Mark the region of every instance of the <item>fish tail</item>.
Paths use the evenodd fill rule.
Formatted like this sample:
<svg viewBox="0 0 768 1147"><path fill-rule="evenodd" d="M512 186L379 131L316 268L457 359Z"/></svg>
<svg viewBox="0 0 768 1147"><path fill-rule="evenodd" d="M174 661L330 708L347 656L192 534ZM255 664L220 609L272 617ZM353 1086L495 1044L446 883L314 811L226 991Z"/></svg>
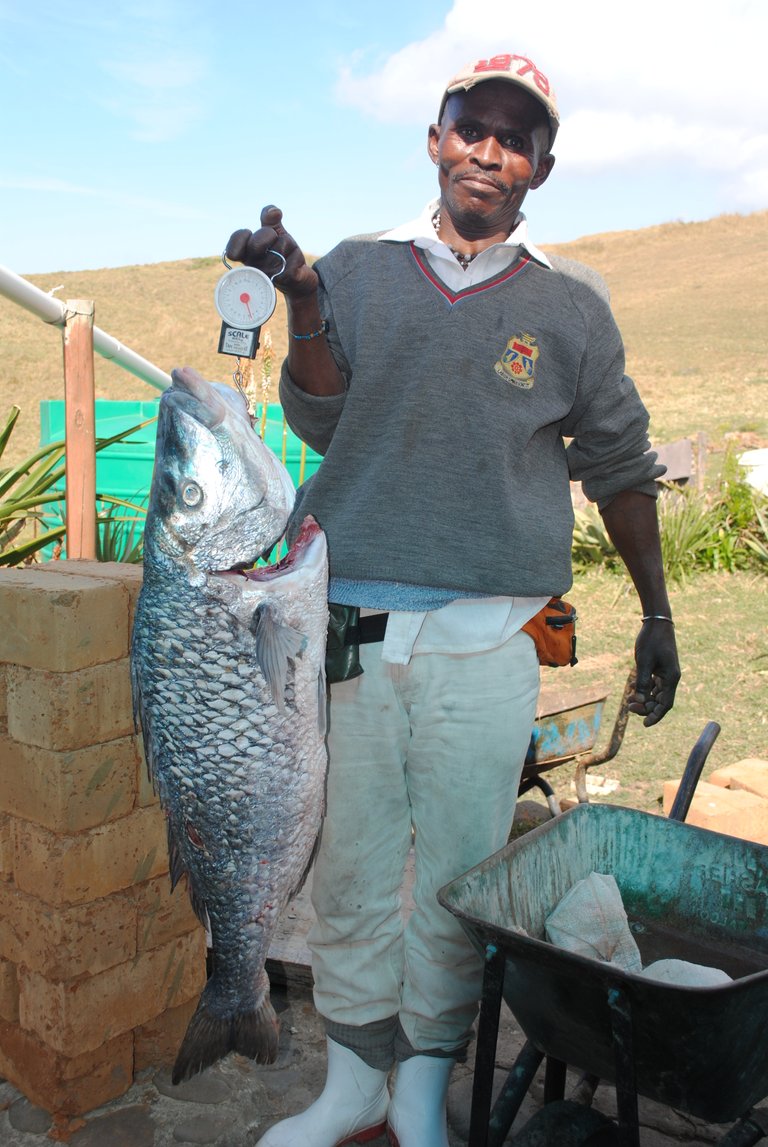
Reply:
<svg viewBox="0 0 768 1147"><path fill-rule="evenodd" d="M205 990L186 1032L172 1071L172 1081L175 1085L210 1066L233 1051L262 1063L271 1063L275 1061L278 1049L279 1023L267 992L255 1007L224 1015L211 1006L211 994Z"/></svg>

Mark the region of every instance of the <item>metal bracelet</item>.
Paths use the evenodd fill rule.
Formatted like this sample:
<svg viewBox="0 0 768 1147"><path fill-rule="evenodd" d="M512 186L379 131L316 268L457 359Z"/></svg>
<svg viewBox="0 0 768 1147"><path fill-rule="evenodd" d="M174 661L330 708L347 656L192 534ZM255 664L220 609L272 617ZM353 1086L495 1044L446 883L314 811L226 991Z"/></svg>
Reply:
<svg viewBox="0 0 768 1147"><path fill-rule="evenodd" d="M657 615L646 615L641 618L642 622L653 620L661 620L665 621L674 626L674 622L672 618L665 615Z"/></svg>

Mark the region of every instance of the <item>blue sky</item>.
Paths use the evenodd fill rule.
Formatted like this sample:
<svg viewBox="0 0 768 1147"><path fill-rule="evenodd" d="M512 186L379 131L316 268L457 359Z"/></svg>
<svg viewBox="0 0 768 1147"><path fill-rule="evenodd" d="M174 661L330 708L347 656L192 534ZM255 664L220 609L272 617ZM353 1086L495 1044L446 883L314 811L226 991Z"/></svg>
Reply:
<svg viewBox="0 0 768 1147"><path fill-rule="evenodd" d="M634 6L606 0L374 0L251 0L136 0L83 0L73 6L44 0L0 0L0 262L21 274L146 263L217 254L235 228L256 226L263 203L280 204L288 227L307 251L320 254L345 235L392 226L414 215L436 190L435 170L426 155L426 135L446 79L468 60L505 50L527 55L550 77L563 114L553 176L525 202L534 240L546 244L589 234L768 208L768 93L763 56L768 37L768 4L763 0L647 0Z"/></svg>

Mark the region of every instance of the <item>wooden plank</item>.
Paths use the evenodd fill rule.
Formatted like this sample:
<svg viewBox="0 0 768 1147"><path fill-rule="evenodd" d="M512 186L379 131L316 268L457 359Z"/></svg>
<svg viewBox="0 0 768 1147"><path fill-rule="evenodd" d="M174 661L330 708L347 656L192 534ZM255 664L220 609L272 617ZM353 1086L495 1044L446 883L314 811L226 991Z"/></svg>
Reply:
<svg viewBox="0 0 768 1147"><path fill-rule="evenodd" d="M66 306L63 340L66 456L65 460L66 494L67 557L73 559L96 559L95 402L93 338L94 302L87 300L68 300Z"/></svg>
<svg viewBox="0 0 768 1147"><path fill-rule="evenodd" d="M657 456L657 461L667 467L666 473L662 477L662 481L673 481L684 484L689 480L693 472L693 445L690 438L683 438L667 444L654 446Z"/></svg>
<svg viewBox="0 0 768 1147"><path fill-rule="evenodd" d="M577 687L559 686L555 684L542 686L537 704L536 716L537 720L567 711L593 706L601 702L605 702L610 692L608 687L601 683L593 686L583 686Z"/></svg>

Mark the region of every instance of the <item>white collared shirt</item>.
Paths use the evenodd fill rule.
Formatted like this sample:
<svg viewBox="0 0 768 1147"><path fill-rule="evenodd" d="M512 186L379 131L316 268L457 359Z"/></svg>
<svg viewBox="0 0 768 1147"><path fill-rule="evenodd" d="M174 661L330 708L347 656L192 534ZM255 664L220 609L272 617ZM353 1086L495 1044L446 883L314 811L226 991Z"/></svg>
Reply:
<svg viewBox="0 0 768 1147"><path fill-rule="evenodd" d="M432 652L443 653L464 653L485 651L503 644L547 603L548 597L494 597L490 598L460 598L441 608L429 611L390 611L382 652L382 660L396 664L407 664L413 654ZM413 243L424 251L430 266L450 290L457 292L500 274L518 258L523 250L538 262L550 269L551 265L546 256L529 241L525 216L521 212L512 231L505 241L495 244L476 255L464 271L449 247L437 237L432 221L440 200L428 204L418 217L379 236L381 242ZM376 611L363 610L364 615Z"/></svg>
<svg viewBox="0 0 768 1147"><path fill-rule="evenodd" d="M434 200L413 220L399 226L379 236L379 241L412 243L424 251L431 266L450 290L459 291L500 274L516 260L523 251L551 271L551 264L546 255L529 240L527 220L523 213L519 213L513 230L505 241L495 244L476 255L464 271L449 247L437 237L432 220L439 207L439 200Z"/></svg>

